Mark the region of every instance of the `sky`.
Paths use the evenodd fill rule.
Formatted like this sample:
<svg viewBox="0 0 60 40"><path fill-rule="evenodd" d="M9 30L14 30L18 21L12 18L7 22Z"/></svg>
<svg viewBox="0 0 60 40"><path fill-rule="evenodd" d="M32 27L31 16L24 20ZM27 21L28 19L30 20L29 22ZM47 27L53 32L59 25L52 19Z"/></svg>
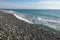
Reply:
<svg viewBox="0 0 60 40"><path fill-rule="evenodd" d="M3 8L10 9L60 9L60 0L0 0L0 9L5 9Z"/></svg>

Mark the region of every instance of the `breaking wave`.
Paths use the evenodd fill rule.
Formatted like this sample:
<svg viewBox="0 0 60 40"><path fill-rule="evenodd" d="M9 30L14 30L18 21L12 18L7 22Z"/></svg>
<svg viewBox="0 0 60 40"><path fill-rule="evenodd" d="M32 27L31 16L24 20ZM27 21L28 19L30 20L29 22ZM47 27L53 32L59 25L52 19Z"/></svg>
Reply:
<svg viewBox="0 0 60 40"><path fill-rule="evenodd" d="M25 14L19 13L15 11L9 10L10 11L6 10L1 10L8 13L12 13L13 15L19 19L27 22L33 24L41 24L46 25L52 28L59 29L60 31L60 19L56 19L47 17L35 16L30 16L29 14Z"/></svg>
<svg viewBox="0 0 60 40"><path fill-rule="evenodd" d="M18 14L14 11L8 10L10 11L6 10L1 10L7 13L11 13L12 14L17 18L21 20L25 21L29 23L33 23L24 18L25 17L23 13L23 16L22 14L16 15Z"/></svg>

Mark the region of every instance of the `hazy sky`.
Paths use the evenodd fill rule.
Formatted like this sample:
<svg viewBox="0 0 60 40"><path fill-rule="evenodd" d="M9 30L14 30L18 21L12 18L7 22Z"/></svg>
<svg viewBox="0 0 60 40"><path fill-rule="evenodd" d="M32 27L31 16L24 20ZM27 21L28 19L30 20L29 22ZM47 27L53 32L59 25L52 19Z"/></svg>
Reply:
<svg viewBox="0 0 60 40"><path fill-rule="evenodd" d="M16 9L14 8L18 9L16 8L21 9L60 9L60 0L0 0L0 8L13 8Z"/></svg>

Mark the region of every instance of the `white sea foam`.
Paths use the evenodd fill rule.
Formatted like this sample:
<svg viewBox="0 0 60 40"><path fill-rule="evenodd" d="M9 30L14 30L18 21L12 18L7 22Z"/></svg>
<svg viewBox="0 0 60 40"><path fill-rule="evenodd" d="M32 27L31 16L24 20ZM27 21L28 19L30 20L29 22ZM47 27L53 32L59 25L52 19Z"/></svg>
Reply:
<svg viewBox="0 0 60 40"><path fill-rule="evenodd" d="M31 22L26 19L19 16L15 14L13 14L14 16L21 20L25 21L29 23L33 23Z"/></svg>
<svg viewBox="0 0 60 40"><path fill-rule="evenodd" d="M14 13L12 11L4 10L0 10L1 11L2 11L6 13Z"/></svg>
<svg viewBox="0 0 60 40"><path fill-rule="evenodd" d="M39 20L49 22L60 23L60 21L58 20L50 19L46 19L39 17L36 18Z"/></svg>
<svg viewBox="0 0 60 40"><path fill-rule="evenodd" d="M32 19L34 22L34 23L38 24L42 24L50 27L53 28L58 29L56 28L60 27L60 20L56 20L51 18L52 19L47 18L43 18L38 16L36 17L32 17Z"/></svg>

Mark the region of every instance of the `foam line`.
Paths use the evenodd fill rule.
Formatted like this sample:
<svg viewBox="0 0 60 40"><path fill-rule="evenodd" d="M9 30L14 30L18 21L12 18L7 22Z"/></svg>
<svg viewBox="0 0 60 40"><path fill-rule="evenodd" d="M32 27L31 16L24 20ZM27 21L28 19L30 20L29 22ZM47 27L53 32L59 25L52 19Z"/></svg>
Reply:
<svg viewBox="0 0 60 40"><path fill-rule="evenodd" d="M29 23L33 23L29 21L28 20L21 17L15 14L13 14L14 16L21 20L25 21Z"/></svg>

